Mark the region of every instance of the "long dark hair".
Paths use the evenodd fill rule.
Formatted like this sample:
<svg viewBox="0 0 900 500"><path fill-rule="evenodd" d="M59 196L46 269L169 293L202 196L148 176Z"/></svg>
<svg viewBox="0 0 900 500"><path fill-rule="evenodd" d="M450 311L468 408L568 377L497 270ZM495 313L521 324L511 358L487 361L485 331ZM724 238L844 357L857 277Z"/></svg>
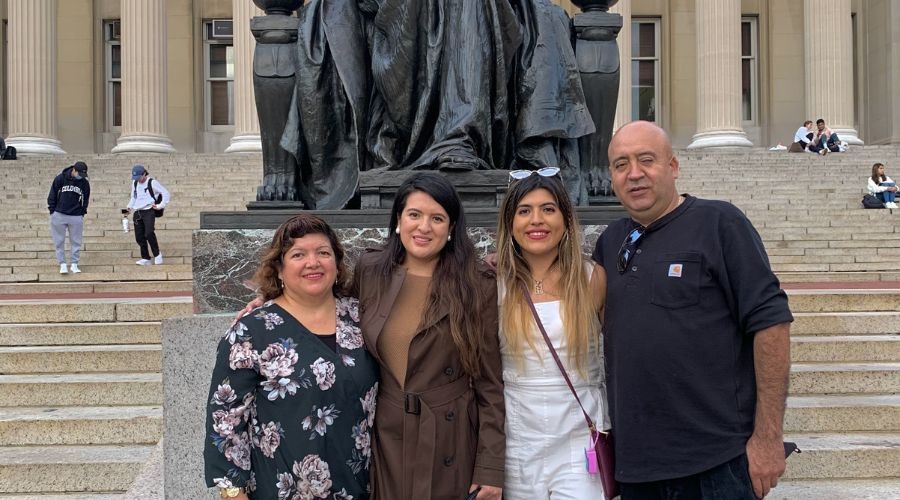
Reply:
<svg viewBox="0 0 900 500"><path fill-rule="evenodd" d="M252 281L259 287L258 294L266 301L276 298L282 294L281 287L279 283L278 274L282 267L282 259L284 255L293 245L295 239L311 234L321 234L327 237L334 253L337 270L336 280L331 290L336 298L347 295L349 286L349 273L344 258L345 252L333 229L322 219L317 216L306 213L302 213L290 218L277 228L269 245L262 253L259 265Z"/></svg>
<svg viewBox="0 0 900 500"><path fill-rule="evenodd" d="M886 182L886 174L878 174L878 169L885 166L880 162L874 164L872 168L872 174L871 179L875 182L876 186L882 182Z"/></svg>
<svg viewBox="0 0 900 500"><path fill-rule="evenodd" d="M441 174L434 172L420 172L410 176L398 188L390 215L388 238L375 265L380 283L375 283L375 289L385 291L393 273L406 259L406 251L395 231L408 198L413 192L421 192L430 196L446 211L449 217L451 238L440 251L437 264L433 273L431 290L425 308L422 323L431 322L441 306L449 307L449 323L451 335L458 350L464 370L473 378L479 378L486 335L496 332L487 332L481 320L483 309L491 306L479 281L483 278L478 266L474 245L468 237L464 211L459 197L453 185Z"/></svg>

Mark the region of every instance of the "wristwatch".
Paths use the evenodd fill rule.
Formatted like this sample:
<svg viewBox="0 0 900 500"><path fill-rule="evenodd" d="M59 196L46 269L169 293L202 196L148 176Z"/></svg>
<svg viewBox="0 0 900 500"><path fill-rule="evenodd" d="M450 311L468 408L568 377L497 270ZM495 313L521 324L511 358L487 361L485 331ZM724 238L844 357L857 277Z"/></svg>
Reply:
<svg viewBox="0 0 900 500"><path fill-rule="evenodd" d="M232 486L225 488L219 488L219 493L221 498L226 499L234 498L241 494L245 492L244 488Z"/></svg>

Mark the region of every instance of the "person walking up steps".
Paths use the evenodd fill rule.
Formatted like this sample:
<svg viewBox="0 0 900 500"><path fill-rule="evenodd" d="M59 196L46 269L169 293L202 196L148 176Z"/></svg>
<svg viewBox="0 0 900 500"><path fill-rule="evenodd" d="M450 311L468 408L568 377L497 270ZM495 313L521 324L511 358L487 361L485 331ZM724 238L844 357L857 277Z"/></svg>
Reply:
<svg viewBox="0 0 900 500"><path fill-rule="evenodd" d="M135 239L140 249L141 259L136 261L137 265L163 264L163 259L155 233L155 221L157 217L161 217L164 209L170 201L170 193L162 184L150 177L146 168L139 164L133 167L132 174L131 198L127 206L128 212L133 214L134 229Z"/></svg>
<svg viewBox="0 0 900 500"><path fill-rule="evenodd" d="M88 166L83 162L79 161L66 168L56 176L51 186L47 200L50 217L50 224L51 236L55 247L56 257L60 267L59 274L76 273L82 272L78 266L82 244L84 217L87 212L90 196L90 186L87 174ZM71 255L71 266L67 267L65 252L65 242L67 230L69 236Z"/></svg>

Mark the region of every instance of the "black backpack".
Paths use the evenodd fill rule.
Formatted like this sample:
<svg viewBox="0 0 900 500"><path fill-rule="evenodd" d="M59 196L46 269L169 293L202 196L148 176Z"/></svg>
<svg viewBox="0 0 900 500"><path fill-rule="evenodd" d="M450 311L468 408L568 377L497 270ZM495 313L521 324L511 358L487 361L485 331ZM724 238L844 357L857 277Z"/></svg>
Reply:
<svg viewBox="0 0 900 500"><path fill-rule="evenodd" d="M884 204L875 196L871 194L865 194L862 200L862 204L865 209L881 209L885 208Z"/></svg>
<svg viewBox="0 0 900 500"><path fill-rule="evenodd" d="M153 179L151 177L148 181L148 189L149 193L154 200L156 204L162 203L163 196L161 193L157 194L153 191L152 185ZM163 217L164 215L164 208L160 209L154 209L153 211L156 218ZM137 181L134 181L133 188L136 192Z"/></svg>

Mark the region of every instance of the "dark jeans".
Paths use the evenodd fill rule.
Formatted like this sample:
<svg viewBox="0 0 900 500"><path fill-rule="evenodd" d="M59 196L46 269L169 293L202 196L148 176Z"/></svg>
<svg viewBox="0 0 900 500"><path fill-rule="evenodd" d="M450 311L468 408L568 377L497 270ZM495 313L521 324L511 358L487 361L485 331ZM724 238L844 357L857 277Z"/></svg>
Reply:
<svg viewBox="0 0 900 500"><path fill-rule="evenodd" d="M155 233L155 213L150 209L135 211L133 219L134 223L134 232L136 241L139 246L142 259L150 260L152 257L160 254L157 239ZM151 250L153 255L151 256Z"/></svg>
<svg viewBox="0 0 900 500"><path fill-rule="evenodd" d="M832 133L828 138L826 143L825 137L820 137L818 141L816 141L809 146L809 150L817 153L823 149L827 149L826 148L832 152L839 152L839 147L840 139L836 133Z"/></svg>
<svg viewBox="0 0 900 500"><path fill-rule="evenodd" d="M620 483L621 500L756 500L749 474L748 465L746 454L742 454L730 461L706 471L687 477L643 483Z"/></svg>

